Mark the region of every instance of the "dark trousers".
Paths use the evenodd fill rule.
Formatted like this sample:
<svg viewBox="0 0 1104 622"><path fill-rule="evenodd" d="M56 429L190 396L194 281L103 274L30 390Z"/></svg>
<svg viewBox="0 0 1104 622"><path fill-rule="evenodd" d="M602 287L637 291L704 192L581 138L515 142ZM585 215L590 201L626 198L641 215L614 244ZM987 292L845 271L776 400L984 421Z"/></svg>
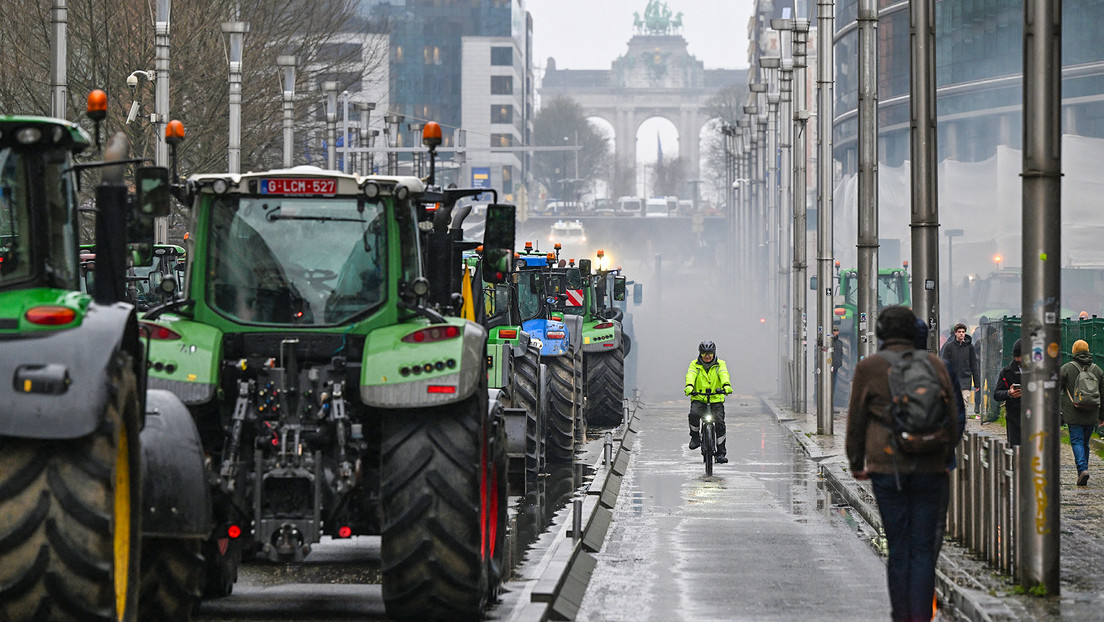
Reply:
<svg viewBox="0 0 1104 622"><path fill-rule="evenodd" d="M873 491L877 501L888 546L887 580L894 622L930 621L935 587L935 572L937 548L936 540L945 491L949 485L947 472L898 475L874 473L870 475Z"/></svg>
<svg viewBox="0 0 1104 622"><path fill-rule="evenodd" d="M717 455L726 455L726 431L724 407L723 402L712 403L712 409L714 417L714 425L717 436ZM706 405L703 401L692 400L688 417L691 438L700 438L700 420L705 411Z"/></svg>

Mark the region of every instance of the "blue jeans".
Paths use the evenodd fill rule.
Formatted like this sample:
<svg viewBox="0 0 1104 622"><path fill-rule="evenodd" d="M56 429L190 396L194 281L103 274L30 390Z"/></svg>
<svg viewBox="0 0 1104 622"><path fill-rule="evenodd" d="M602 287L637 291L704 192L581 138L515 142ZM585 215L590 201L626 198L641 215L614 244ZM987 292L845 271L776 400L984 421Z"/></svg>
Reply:
<svg viewBox="0 0 1104 622"><path fill-rule="evenodd" d="M894 622L930 621L932 613L932 604L935 588L935 570L938 547L936 541L941 512L946 512L942 500L949 483L947 472L939 473L902 474L898 477L892 474L870 474L873 492L877 501L888 546L887 581Z"/></svg>
<svg viewBox="0 0 1104 622"><path fill-rule="evenodd" d="M1090 425L1081 425L1069 424L1068 427L1070 442L1073 452L1078 474L1088 469L1089 441L1091 437L1094 427Z"/></svg>

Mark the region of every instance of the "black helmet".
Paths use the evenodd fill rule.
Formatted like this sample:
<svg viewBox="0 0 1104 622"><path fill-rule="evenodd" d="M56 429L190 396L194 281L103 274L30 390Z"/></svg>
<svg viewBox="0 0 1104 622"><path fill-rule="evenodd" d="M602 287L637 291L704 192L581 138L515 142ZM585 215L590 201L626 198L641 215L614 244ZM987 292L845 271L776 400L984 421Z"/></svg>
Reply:
<svg viewBox="0 0 1104 622"><path fill-rule="evenodd" d="M709 340L705 340L699 344L699 354L715 354L716 351L716 347L715 343Z"/></svg>

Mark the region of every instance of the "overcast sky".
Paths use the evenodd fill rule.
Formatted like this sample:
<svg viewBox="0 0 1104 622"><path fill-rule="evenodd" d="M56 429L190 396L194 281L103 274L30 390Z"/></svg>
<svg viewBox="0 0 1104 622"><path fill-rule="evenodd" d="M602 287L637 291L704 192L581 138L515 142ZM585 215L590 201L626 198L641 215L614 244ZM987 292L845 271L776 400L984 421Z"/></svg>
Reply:
<svg viewBox="0 0 1104 622"><path fill-rule="evenodd" d="M649 0L529 0L526 4L533 18L535 62L542 70L549 56L555 58L559 69L609 69L612 61L626 52L627 41L633 36L633 15L635 11L643 15ZM683 12L683 36L687 39L689 52L702 61L707 69L723 68L734 69L747 68L747 25L754 6L754 0L665 0L672 13Z"/></svg>

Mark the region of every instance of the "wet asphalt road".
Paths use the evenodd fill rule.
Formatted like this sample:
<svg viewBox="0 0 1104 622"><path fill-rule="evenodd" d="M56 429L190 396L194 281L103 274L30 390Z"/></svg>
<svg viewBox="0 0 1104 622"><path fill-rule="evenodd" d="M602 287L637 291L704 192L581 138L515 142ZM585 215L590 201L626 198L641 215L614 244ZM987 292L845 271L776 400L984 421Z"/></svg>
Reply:
<svg viewBox="0 0 1104 622"><path fill-rule="evenodd" d="M614 522L603 548L577 619L598 622L614 621L827 620L889 620L884 564L850 525L847 513L831 504L818 484L815 467L757 399L731 397L726 405L729 465L717 465L713 477L706 477L699 452L687 449L686 406L682 401L653 405L641 413L634 457L623 484L614 514Z"/></svg>

